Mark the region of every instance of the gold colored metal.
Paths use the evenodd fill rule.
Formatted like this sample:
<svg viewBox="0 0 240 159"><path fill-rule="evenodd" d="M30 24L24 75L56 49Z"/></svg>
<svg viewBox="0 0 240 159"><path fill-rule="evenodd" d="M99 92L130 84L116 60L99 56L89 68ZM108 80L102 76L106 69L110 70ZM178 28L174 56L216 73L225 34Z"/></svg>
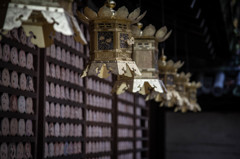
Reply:
<svg viewBox="0 0 240 159"><path fill-rule="evenodd" d="M113 10L114 7L115 9L116 3L116 2L112 0L106 0L105 2L105 6L106 6L111 9Z"/></svg>
<svg viewBox="0 0 240 159"><path fill-rule="evenodd" d="M132 44L134 43L134 39L132 36L131 28L130 27L133 21L135 21L138 17L133 19L129 19L129 15L128 11L126 7L122 7L115 11L113 9L116 4L112 1L108 1L104 6L99 9L98 14L89 8L84 8L84 14L79 12L78 15L79 19L89 24L90 39L90 61L81 77L92 75L96 75L101 78L107 78L110 73L131 77L135 75L142 75L135 63L132 59Z"/></svg>
<svg viewBox="0 0 240 159"><path fill-rule="evenodd" d="M163 106L172 107L175 105L182 105L183 102L181 97L177 91L176 90L176 86L174 81L178 69L183 66L183 62L177 61L179 62L174 63L172 60L166 61L167 57L164 55L164 51L162 48L162 54L158 62L159 73L159 77L163 82L166 87L167 91L165 94L159 93L154 92L147 96L147 100L154 99L155 99L156 102L160 102L160 106Z"/></svg>
<svg viewBox="0 0 240 159"><path fill-rule="evenodd" d="M197 89L201 87L201 83L199 82L188 82L187 85L186 89L187 95L188 98L191 105L192 105L193 109L192 111L196 112L201 111L201 108L197 102Z"/></svg>
<svg viewBox="0 0 240 159"><path fill-rule="evenodd" d="M181 74L177 74L174 81L176 85L176 89L179 93L181 97L182 101L182 105L177 105L174 110L176 112L180 110L183 114L184 113L188 110L194 111L193 110L193 106L189 101L187 89L187 86L189 82L191 74L189 73L185 74L184 72L179 73Z"/></svg>
<svg viewBox="0 0 240 159"><path fill-rule="evenodd" d="M141 31L142 25L141 23L138 23L137 26L133 26L132 28L135 40L133 52L133 58L140 70L142 74L141 76L136 75L135 74L134 79L130 79L119 77L117 81L115 83L113 88L113 92L117 92L117 94L122 93L127 90L134 93L137 92L143 95L146 95L152 93L150 92L166 93L166 89L162 81L160 79L159 81L158 72L158 41L156 37L154 35L156 31L155 27L151 24L146 27L143 31Z"/></svg>
<svg viewBox="0 0 240 159"><path fill-rule="evenodd" d="M137 23L138 28L141 29L143 26L143 24L139 22L140 23Z"/></svg>
<svg viewBox="0 0 240 159"><path fill-rule="evenodd" d="M83 44L87 43L85 38L79 26L77 21L73 15L72 10L72 4L73 0L60 0L56 1L40 0L12 0L9 4L3 28L5 31L22 26L27 35L33 34L35 38L32 38L32 43L37 45L38 47L43 48L50 46L54 40L49 37L52 36L56 33L54 32L59 32L65 35L70 36L74 36L75 40Z"/></svg>

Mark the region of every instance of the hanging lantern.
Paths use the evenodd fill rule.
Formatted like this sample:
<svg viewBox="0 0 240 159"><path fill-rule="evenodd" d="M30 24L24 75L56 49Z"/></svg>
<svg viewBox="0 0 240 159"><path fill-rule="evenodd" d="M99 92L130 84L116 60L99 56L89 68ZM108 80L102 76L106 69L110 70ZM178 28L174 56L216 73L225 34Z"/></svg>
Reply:
<svg viewBox="0 0 240 159"><path fill-rule="evenodd" d="M146 12L140 16L140 9L138 8L129 14L128 9L124 6L120 8L116 11L113 10L116 4L112 0L99 9L98 13L94 12L94 11L87 7L84 10L84 14L78 12L78 17L85 23L89 24L90 40L90 62L85 69L82 77L92 75L96 75L101 78L107 78L110 72L117 75L121 75L129 77L133 77L133 75L141 75L140 71L135 63L132 59L132 44L134 43L134 39L132 36L130 25L139 22L143 18Z"/></svg>
<svg viewBox="0 0 240 159"><path fill-rule="evenodd" d="M60 0L56 1L42 0L13 0L9 3L4 23L3 28L4 31L8 31L18 27L22 26L28 37L33 34L35 38L32 38L32 43L37 45L38 47L43 48L50 46L53 42L53 38L50 38L51 34L54 35L55 31L63 34L69 36L73 35L76 41L80 42L83 44L87 44L85 37L81 31L77 21L72 12L72 0Z"/></svg>
<svg viewBox="0 0 240 159"><path fill-rule="evenodd" d="M151 93L147 98L147 100L154 99L155 99L156 102L160 102L160 106L162 106L173 107L175 104L180 105L182 104L182 100L180 95L179 94L175 89L176 86L175 85L174 79L176 75L178 69L183 66L183 62L179 61L175 63L172 60L166 61L167 57L164 54L164 49L162 49L162 55L159 60L158 63L159 73L159 77L163 82L166 87L167 91L167 92L163 94L161 93Z"/></svg>
<svg viewBox="0 0 240 159"><path fill-rule="evenodd" d="M142 31L141 32L142 24L138 22L138 26L132 26L132 31L135 40L133 50L133 58L136 63L142 74L142 76L136 75L135 75L133 79L131 78L126 78L119 76L118 75L118 79L115 83L113 90L113 92L116 92L118 94L122 93L126 90L127 90L134 93L138 92L143 95L150 94L152 91L160 93L166 92L166 88L161 80L159 80L158 73L158 42L162 42L166 40L170 35L171 31L167 33L167 28L165 27L160 28L157 32L154 26L150 24Z"/></svg>
<svg viewBox="0 0 240 159"><path fill-rule="evenodd" d="M185 112L188 110L192 110L192 112L194 108L192 104L189 102L188 97L189 95L187 91L187 85L189 81L191 74L189 73L185 74L184 72L181 73L176 75L174 81L176 85L176 92L177 90L180 96L182 101L181 100L181 104L177 104L176 108L173 110L176 112L180 110L184 113Z"/></svg>
<svg viewBox="0 0 240 159"><path fill-rule="evenodd" d="M201 87L201 83L199 82L189 82L188 81L186 90L189 101L192 106L193 110L191 111L198 112L196 111L201 111L201 108L197 102L197 89Z"/></svg>

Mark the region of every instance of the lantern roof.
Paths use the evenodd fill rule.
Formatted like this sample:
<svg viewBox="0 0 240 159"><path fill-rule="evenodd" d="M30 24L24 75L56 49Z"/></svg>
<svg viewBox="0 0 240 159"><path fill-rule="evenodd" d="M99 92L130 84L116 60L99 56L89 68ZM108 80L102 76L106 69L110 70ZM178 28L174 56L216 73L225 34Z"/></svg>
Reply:
<svg viewBox="0 0 240 159"><path fill-rule="evenodd" d="M138 93L137 92L143 95L151 94L153 92L161 93L165 93L167 92L167 88L166 90L165 86L161 80L152 78L153 79L149 79L145 78L141 79L133 78L135 79L129 78L120 78L114 83L114 87L113 88L112 93L120 94L123 93L128 90L129 91L134 93ZM119 75L118 77L120 77Z"/></svg>
<svg viewBox="0 0 240 159"><path fill-rule="evenodd" d="M167 71L172 72L177 72L177 70L183 66L184 62L178 61L175 63L174 61L170 60L166 61L167 57L164 55L162 55L159 60L158 63L159 71L162 71L169 72Z"/></svg>
<svg viewBox="0 0 240 159"><path fill-rule="evenodd" d="M116 11L112 9L116 6L116 3L113 1L108 2L110 3L105 3L99 10L98 12L93 11L93 10L88 7L85 7L83 13L79 12L78 13L79 18L84 22L88 24L90 21L100 19L111 19L122 20L126 20L131 21L131 24L133 24L137 23L145 16L147 12L146 11L142 14L140 15L141 10L140 9L140 8L135 9L134 11L129 14L128 9L124 6L121 7Z"/></svg>
<svg viewBox="0 0 240 159"><path fill-rule="evenodd" d="M132 25L131 28L132 32L136 39L137 38L156 38L157 42L163 42L169 38L172 32L172 30L170 30L169 33L166 26L162 27L156 31L156 29L154 25L150 24L147 26L142 30L141 29L143 25L141 24L143 23L137 23L137 25Z"/></svg>
<svg viewBox="0 0 240 159"><path fill-rule="evenodd" d="M188 82L187 86L190 88L197 89L201 87L201 83L200 82L196 82L194 81L192 82Z"/></svg>
<svg viewBox="0 0 240 159"><path fill-rule="evenodd" d="M173 107L174 105L181 106L183 105L183 100L179 93L174 89L169 89L167 88L166 92L163 93L153 92L146 97L146 100L150 100L154 99L156 102L160 102L159 106L162 107L164 106L169 107Z"/></svg>
<svg viewBox="0 0 240 159"><path fill-rule="evenodd" d="M191 73L186 73L182 72L178 74L177 74L175 79L177 83L178 82L189 82L191 75Z"/></svg>
<svg viewBox="0 0 240 159"><path fill-rule="evenodd" d="M113 9L116 5L117 4L113 1L112 1L105 3L99 10L97 13L88 7L85 7L83 13L79 12L78 13L79 18L84 22L88 24L89 24L90 21L93 21L99 19L105 19L109 20L113 19L118 20L126 20L131 22L131 24L133 24L137 23L146 15L146 11L142 14L140 16L140 8L135 9L134 11L129 14L129 13L128 9L124 6L121 7L117 10L116 11Z"/></svg>

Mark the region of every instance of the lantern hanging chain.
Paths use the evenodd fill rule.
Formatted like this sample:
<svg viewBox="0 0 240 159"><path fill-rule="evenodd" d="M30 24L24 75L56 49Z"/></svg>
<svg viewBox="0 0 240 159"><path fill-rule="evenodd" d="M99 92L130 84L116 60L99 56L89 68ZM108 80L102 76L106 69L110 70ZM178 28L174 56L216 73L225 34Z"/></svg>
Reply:
<svg viewBox="0 0 240 159"><path fill-rule="evenodd" d="M174 35L174 58L176 61L178 57L177 56L177 22L178 21L174 20L174 32L175 30ZM176 18L176 13L174 14L175 16Z"/></svg>
<svg viewBox="0 0 240 159"><path fill-rule="evenodd" d="M160 53L162 57L165 56L164 50L165 48L165 42L161 42L163 43L160 43L161 53Z"/></svg>
<svg viewBox="0 0 240 159"><path fill-rule="evenodd" d="M110 0L106 0L105 3L106 6L110 8Z"/></svg>
<svg viewBox="0 0 240 159"><path fill-rule="evenodd" d="M164 51L164 47L162 47L161 52L160 60L163 62L165 62L167 57L165 56Z"/></svg>
<svg viewBox="0 0 240 159"><path fill-rule="evenodd" d="M186 72L190 71L189 70L189 50L188 46L189 48L188 41L189 43L188 38L188 34L185 34L185 38L184 36L185 42L185 50L186 64Z"/></svg>
<svg viewBox="0 0 240 159"><path fill-rule="evenodd" d="M162 24L164 27L165 22L165 18L164 5L164 0L161 0L160 4L161 3L162 17ZM164 52L165 46L165 41L164 41L160 44L161 48L162 52L161 53L163 58L165 56Z"/></svg>
<svg viewBox="0 0 240 159"><path fill-rule="evenodd" d="M161 4L162 14L162 24L164 27L165 19L164 6L164 0L161 0Z"/></svg>
<svg viewBox="0 0 240 159"><path fill-rule="evenodd" d="M164 55L164 48L162 46L162 52L161 53L163 57Z"/></svg>

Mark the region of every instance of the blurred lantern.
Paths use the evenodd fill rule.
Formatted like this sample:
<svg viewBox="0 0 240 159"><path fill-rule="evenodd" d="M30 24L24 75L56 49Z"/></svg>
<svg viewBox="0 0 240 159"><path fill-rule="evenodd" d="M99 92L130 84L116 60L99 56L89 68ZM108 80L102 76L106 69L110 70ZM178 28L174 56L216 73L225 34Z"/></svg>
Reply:
<svg viewBox="0 0 240 159"><path fill-rule="evenodd" d="M154 92L149 95L148 94L147 101L148 99L152 99L154 98L156 102L161 102L160 105L161 106L173 107L175 104L180 105L181 105L182 101L180 96L178 92L175 89L176 86L174 82L174 79L176 75L177 71L180 67L182 67L183 64L184 63L179 61L175 63L171 60L167 61L166 60L167 57L164 55L164 51L162 48L162 54L158 62L159 73L159 77L163 82L166 87L167 91L167 92L163 94L161 93L156 93Z"/></svg>
<svg viewBox="0 0 240 159"><path fill-rule="evenodd" d="M73 15L72 10L72 0L60 0L56 1L42 0L13 0L9 3L3 27L3 31L8 31L18 27L22 26L28 37L33 34L35 38L32 38L32 43L37 45L39 47L44 48L50 46L53 42L53 38L50 38L50 35L55 33L55 31L63 34L68 36L73 35L76 41L83 43L81 44L86 44L85 37L81 31L77 21Z"/></svg>
<svg viewBox="0 0 240 159"><path fill-rule="evenodd" d="M223 95L224 91L224 86L225 76L224 72L221 72L217 74L215 80L214 85L212 91L214 96L218 97L222 95Z"/></svg>
<svg viewBox="0 0 240 159"><path fill-rule="evenodd" d="M132 46L134 43L134 39L131 32L130 25L138 22L145 16L146 12L140 16L140 8L136 9L131 13L129 15L128 9L124 6L115 11L113 9L115 6L115 2L111 1L99 9L98 13L94 12L94 11L87 7L84 10L84 14L78 12L78 17L85 23L89 24L90 38L90 62L85 69L82 77L89 75L96 75L101 78L107 78L110 72L117 75L121 75L129 77L133 77L134 74L141 75L140 71L135 63L132 59Z"/></svg>
<svg viewBox="0 0 240 159"><path fill-rule="evenodd" d="M192 111L197 112L197 111L201 111L201 108L197 102L197 89L201 87L201 83L199 82L195 83L197 82L189 82L187 83L187 87L186 91L187 93L187 97L189 100L190 104L191 104L193 109L192 110Z"/></svg>
<svg viewBox="0 0 240 159"><path fill-rule="evenodd" d="M183 113L187 111L188 110L192 110L193 112L193 106L189 101L188 97L189 95L187 91L187 86L190 79L191 74L189 73L185 74L184 72L181 73L176 75L174 81L176 85L176 90L178 91L182 101L181 100L180 104L177 104L176 108L173 110L176 112L179 110L181 110Z"/></svg>
<svg viewBox="0 0 240 159"><path fill-rule="evenodd" d="M236 83L236 85L234 89L233 90L233 94L236 96L240 96L240 71L237 76Z"/></svg>
<svg viewBox="0 0 240 159"><path fill-rule="evenodd" d="M118 94L122 93L126 90L127 90L134 93L138 92L143 95L150 94L151 92L155 92L160 93L166 92L166 88L161 80L159 80L158 73L159 73L158 68L158 42L162 42L166 40L170 35L171 31L167 33L167 28L165 27L160 28L157 32L154 26L150 24L142 31L141 30L142 24L138 22L138 26L132 26L132 30L134 37L135 40L133 52L133 58L140 70L143 76L135 75L133 79L131 78L126 78L119 76L117 81L116 81L114 85L113 92L116 92Z"/></svg>

